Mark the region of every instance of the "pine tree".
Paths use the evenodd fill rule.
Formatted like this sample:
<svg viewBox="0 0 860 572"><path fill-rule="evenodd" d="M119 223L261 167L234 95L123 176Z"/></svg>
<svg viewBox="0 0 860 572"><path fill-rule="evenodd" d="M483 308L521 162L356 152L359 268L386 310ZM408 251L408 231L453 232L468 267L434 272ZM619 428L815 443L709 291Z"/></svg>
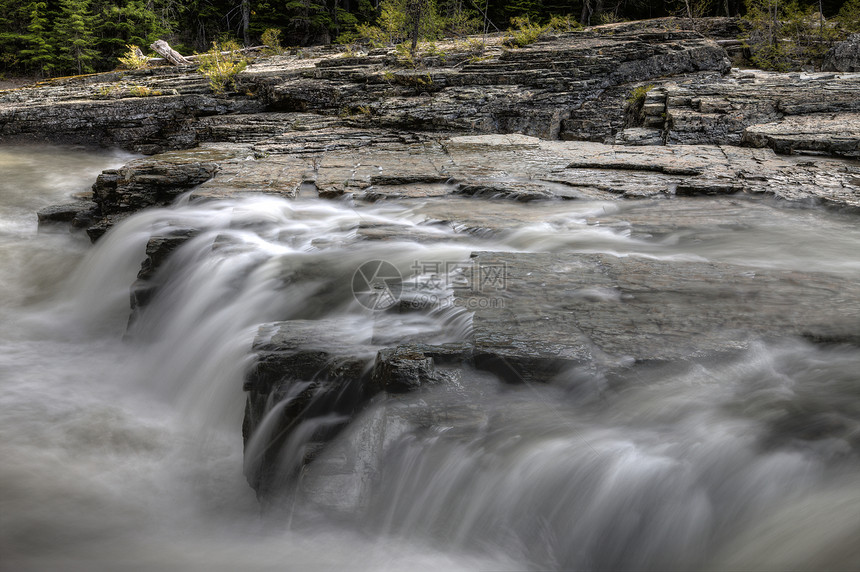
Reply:
<svg viewBox="0 0 860 572"><path fill-rule="evenodd" d="M21 39L26 47L20 51L21 62L24 67L43 76L49 76L55 68L54 57L54 48L49 41L49 21L47 17L47 3L36 0L25 7L29 22L26 28L26 33L21 35Z"/></svg>
<svg viewBox="0 0 860 572"><path fill-rule="evenodd" d="M20 53L23 48L22 37L27 25L26 13L16 0L0 0L0 74L9 71L14 71L16 67L20 65Z"/></svg>
<svg viewBox="0 0 860 572"><path fill-rule="evenodd" d="M99 38L97 48L103 61L109 66L115 65L114 58L126 52L126 45L149 46L152 42L169 34L171 30L171 23L158 13L159 5L141 0L125 0L121 5L113 4L107 4L99 8L98 13L96 32Z"/></svg>

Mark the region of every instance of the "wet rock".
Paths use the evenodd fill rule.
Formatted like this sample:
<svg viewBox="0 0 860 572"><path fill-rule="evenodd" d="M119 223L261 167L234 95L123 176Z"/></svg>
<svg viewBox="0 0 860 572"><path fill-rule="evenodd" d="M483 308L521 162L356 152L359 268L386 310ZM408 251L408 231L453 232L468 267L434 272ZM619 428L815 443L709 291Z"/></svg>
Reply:
<svg viewBox="0 0 860 572"><path fill-rule="evenodd" d="M756 149L727 146L613 146L596 143L548 141L521 135L464 136L447 138L420 136L405 139L392 135L375 140L367 130L336 128L330 133L340 141L337 147L296 153L274 153L247 160L248 146L237 145L222 159L212 158L204 163L218 165L214 175L191 191L192 200L225 198L260 192L295 198L303 187L308 196L336 197L348 195L355 199L374 201L386 198L425 198L458 195L480 198L502 198L526 201L553 199L615 200L619 199L743 193L773 195L784 200L822 204L849 209L860 208L860 174L855 163L838 159L779 156L769 149ZM187 161L190 185L207 150L205 146L198 155L191 151L176 152L175 161ZM297 145L303 141L303 133L311 140L318 138L315 132L298 132L293 135ZM135 192L136 175L131 172L125 185ZM149 164L145 159L140 171L145 174ZM105 179L118 176L114 173L107 173Z"/></svg>
<svg viewBox="0 0 860 572"><path fill-rule="evenodd" d="M251 452L262 450L263 459L247 477L262 498L272 500L285 485L297 486L327 507L354 507L374 477L366 471L394 438L415 427L442 426L462 429L487 423L480 413L463 407L458 394L482 391L481 383L495 383L496 377L511 384L547 383L572 372L607 379L635 376L636 368L718 357L745 349L762 339L803 337L818 342L860 344L860 287L850 278L820 273L761 269L722 263L666 260L638 256L620 257L602 254L478 252L473 255L467 283L455 289L457 304L474 312L471 332L462 343L440 345L397 343L378 349L364 344L344 345L340 325L325 321L291 321L262 326L254 344L256 363L246 379L248 398L244 428L246 439L264 424L274 437L251 447ZM357 445L354 433L344 438L352 444L344 450L340 430L360 416L359 427L368 422L367 415L374 415L372 435ZM451 396L450 403L428 407L420 395L431 387ZM287 451L297 466L285 472L278 451ZM300 469L316 477L302 485L291 479ZM305 442L306 452L298 455L291 447L292 439ZM734 216L728 209L717 217L720 224ZM494 374L483 381L472 368ZM387 406L366 412L370 402Z"/></svg>
<svg viewBox="0 0 860 572"><path fill-rule="evenodd" d="M848 39L835 45L826 54L822 66L822 71L849 72L860 72L860 34L852 34Z"/></svg>
<svg viewBox="0 0 860 572"><path fill-rule="evenodd" d="M187 228L174 230L171 234L152 236L147 243L145 252L146 256L142 263L136 280L130 287L130 306L131 310L126 333L126 339L131 339L133 326L141 314L163 285L164 279L156 279L157 272L163 267L169 256L197 233L196 229Z"/></svg>
<svg viewBox="0 0 860 572"><path fill-rule="evenodd" d="M533 183L527 181L515 182L483 181L485 182L461 183L457 185L456 194L478 197L491 198L500 198L516 200L522 202L527 202L535 200L543 200L563 197L572 199L575 195L572 189L569 193L552 192L548 184Z"/></svg>
<svg viewBox="0 0 860 572"><path fill-rule="evenodd" d="M181 194L213 177L222 164L228 164L237 157L244 158L249 151L246 146L221 144L217 145L205 145L193 150L165 153L154 157L135 160L119 169L105 170L99 175L93 187L93 199L97 209L99 220L87 229L91 239L95 240L114 224L117 219L147 207L169 205Z"/></svg>
<svg viewBox="0 0 860 572"><path fill-rule="evenodd" d="M425 386L445 382L446 376L435 369L433 359L424 353L420 346L409 345L383 349L377 355L371 376L371 382L381 390L391 393L401 393L413 391Z"/></svg>
<svg viewBox="0 0 860 572"><path fill-rule="evenodd" d="M486 253L473 254L473 288L455 292L463 305L476 310L473 318L475 364L513 382L544 381L566 368L580 366L613 370L645 362L672 361L743 349L756 338L799 336L818 341L860 343L857 326L860 322L860 288L849 279L830 275L745 268L725 264L653 260L648 258L536 253Z"/></svg>
<svg viewBox="0 0 860 572"><path fill-rule="evenodd" d="M146 258L142 264L141 269L138 274L138 279L143 280L147 280L153 277L158 269L164 264L168 257L172 253L186 242L197 233L196 229L187 228L187 229L176 230L169 235L163 236L155 236L151 237L146 246Z"/></svg>
<svg viewBox="0 0 860 572"><path fill-rule="evenodd" d="M339 416L335 422L323 424L303 438L309 441L314 456L379 392L398 394L412 391L429 384L456 384L457 372L436 369L433 357L446 361L458 360L462 355L463 347L411 345L380 349L362 344L344 344L341 333L342 323L333 321L294 320L262 325L254 342L255 364L247 376L244 388L248 393L243 429L246 443L268 417L277 416L266 422L272 424L269 441L256 446L263 449L262 458L245 475L262 499L278 495L280 479L289 478L289 472L276 459L289 439L328 417ZM300 456L295 472L312 459Z"/></svg>
<svg viewBox="0 0 860 572"><path fill-rule="evenodd" d="M91 201L77 201L76 202L59 205L55 205L42 208L37 213L38 220L40 224L49 223L68 223L88 212L94 207Z"/></svg>

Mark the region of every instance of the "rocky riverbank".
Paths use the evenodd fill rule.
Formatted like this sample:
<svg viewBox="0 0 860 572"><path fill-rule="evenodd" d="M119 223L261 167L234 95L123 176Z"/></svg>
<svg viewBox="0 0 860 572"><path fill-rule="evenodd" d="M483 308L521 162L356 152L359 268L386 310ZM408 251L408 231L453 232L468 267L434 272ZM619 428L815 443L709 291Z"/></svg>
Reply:
<svg viewBox="0 0 860 572"><path fill-rule="evenodd" d="M64 79L0 93L0 142L48 141L115 145L149 155L99 176L92 199L42 210L41 221L69 221L97 240L116 222L144 208L167 205L187 191L192 202L259 194L368 203L391 201L420 205L420 213L464 238L502 235L525 224L544 221L553 205L566 201L658 204L644 213L591 215L589 225L628 225L634 235L653 240L693 236L706 241L709 229L748 225L781 212L777 205L824 206L855 215L860 207L860 73L775 73L733 69L720 42L666 20L599 27L542 39L522 49L507 49L496 36L481 50L474 41L444 44L434 53L406 65L391 49L348 54L329 47L258 59L239 76L236 93L215 95L193 68L160 68ZM430 384L458 387L462 368L490 371L509 383L543 382L581 370L603 379L630 377L640 368L738 351L760 338L800 337L817 342L859 343L860 293L852 279L828 273L753 268L728 262L613 257L604 254L520 253L513 251L476 251L462 270L474 278L501 269L490 289L467 288L454 293L451 304L471 310L469 332L457 343L435 344L421 338L385 340L351 346L338 337L336 325L319 319L272 322L261 327L253 348L257 361L247 378L248 403L244 431L248 440L279 400L304 379L308 384L268 427L275 439L263 449L275 455L300 423L325 413L349 419L377 394L397 395ZM135 313L142 311L166 279L157 270L197 229L152 236L132 298ZM274 456L250 469L248 478L263 497L278 487ZM370 221L357 224L357 240L370 242L402 239L405 230ZM343 423L312 435L305 462L311 462ZM338 482L338 475L361 473L354 465L321 472L318 482ZM387 312L429 312L428 307L399 304ZM431 411L422 422L430 426L439 421Z"/></svg>

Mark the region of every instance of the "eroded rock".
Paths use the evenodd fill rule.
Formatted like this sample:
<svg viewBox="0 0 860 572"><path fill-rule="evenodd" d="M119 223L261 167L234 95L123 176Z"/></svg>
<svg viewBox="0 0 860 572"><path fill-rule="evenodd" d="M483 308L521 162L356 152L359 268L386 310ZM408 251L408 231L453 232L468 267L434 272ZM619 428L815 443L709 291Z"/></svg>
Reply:
<svg viewBox="0 0 860 572"><path fill-rule="evenodd" d="M825 56L822 66L822 71L851 72L860 72L860 34L853 34L846 40L839 43L830 49Z"/></svg>

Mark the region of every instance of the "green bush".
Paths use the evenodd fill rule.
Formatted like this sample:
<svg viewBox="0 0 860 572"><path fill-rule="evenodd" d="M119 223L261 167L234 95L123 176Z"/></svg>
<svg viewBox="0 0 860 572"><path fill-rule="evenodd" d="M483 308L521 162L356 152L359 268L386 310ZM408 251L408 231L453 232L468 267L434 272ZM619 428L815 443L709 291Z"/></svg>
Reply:
<svg viewBox="0 0 860 572"><path fill-rule="evenodd" d="M540 26L531 22L528 16L522 17L515 17L511 19L512 28L508 31L511 35L505 39L504 44L514 47L524 47L533 43L547 30L547 26Z"/></svg>
<svg viewBox="0 0 860 572"><path fill-rule="evenodd" d="M220 44L214 41L212 47L208 52L199 55L198 60L199 64L198 71L208 78L211 89L216 93L221 94L225 92L228 87L235 90L235 76L247 67L248 59L241 55L239 45L234 41L227 41Z"/></svg>
<svg viewBox="0 0 860 572"><path fill-rule="evenodd" d="M159 96L163 94L161 91L150 88L145 86L139 85L134 85L129 90L129 94L134 97L146 97Z"/></svg>
<svg viewBox="0 0 860 572"><path fill-rule="evenodd" d="M269 28L262 33L261 40L264 45L265 45L264 54L269 55L282 55L285 51L280 42L281 31L277 29Z"/></svg>
<svg viewBox="0 0 860 572"><path fill-rule="evenodd" d="M580 29L583 27L573 15L569 14L564 16L555 15L551 16L549 23L547 25L547 29L557 32L569 32Z"/></svg>
<svg viewBox="0 0 860 572"><path fill-rule="evenodd" d="M148 65L149 58L145 56L138 46L132 44L127 46L127 52L118 58L119 61L122 66L127 69L136 70L142 69Z"/></svg>

